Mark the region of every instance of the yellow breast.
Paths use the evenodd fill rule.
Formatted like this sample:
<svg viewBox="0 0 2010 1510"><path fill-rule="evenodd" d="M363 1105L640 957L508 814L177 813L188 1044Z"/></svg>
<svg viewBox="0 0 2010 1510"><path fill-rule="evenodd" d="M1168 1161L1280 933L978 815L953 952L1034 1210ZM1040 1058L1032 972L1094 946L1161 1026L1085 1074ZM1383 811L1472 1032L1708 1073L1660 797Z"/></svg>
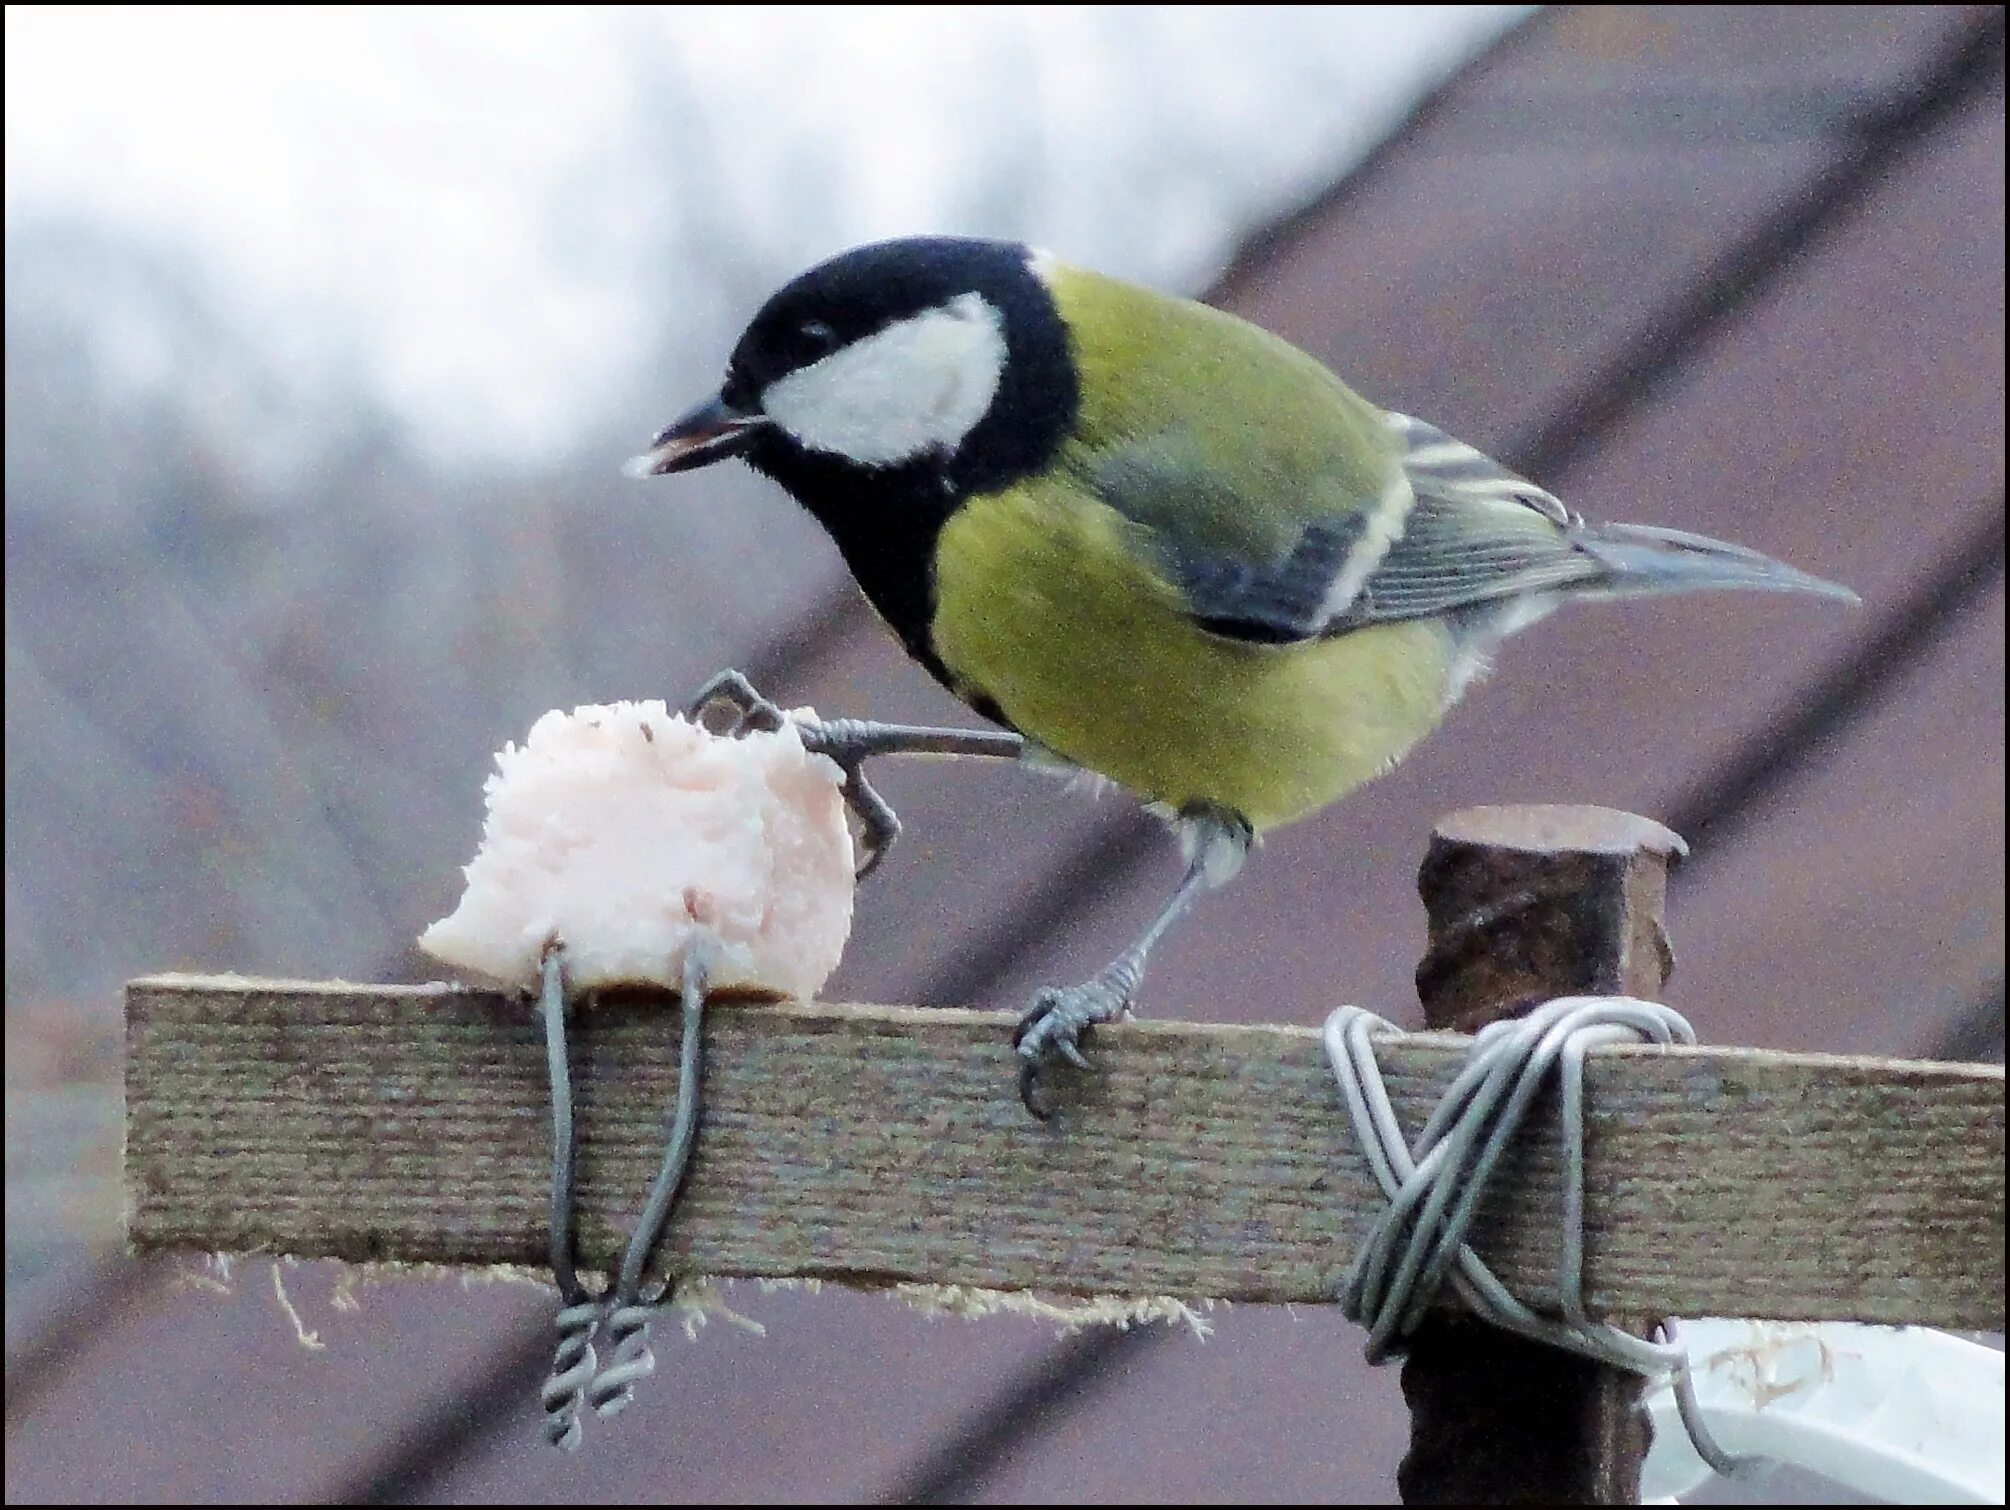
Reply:
<svg viewBox="0 0 2010 1510"><path fill-rule="evenodd" d="M1247 643L1202 632L1183 614L1177 592L1146 565L1131 522L1086 495L1052 486L1028 485L972 499L947 522L938 541L933 645L944 664L971 692L989 696L1025 734L1066 759L1112 779L1145 798L1177 806L1205 802L1238 812L1261 831L1307 815L1386 770L1437 724L1446 706L1451 639L1435 621L1381 625L1322 641L1280 646Z"/></svg>

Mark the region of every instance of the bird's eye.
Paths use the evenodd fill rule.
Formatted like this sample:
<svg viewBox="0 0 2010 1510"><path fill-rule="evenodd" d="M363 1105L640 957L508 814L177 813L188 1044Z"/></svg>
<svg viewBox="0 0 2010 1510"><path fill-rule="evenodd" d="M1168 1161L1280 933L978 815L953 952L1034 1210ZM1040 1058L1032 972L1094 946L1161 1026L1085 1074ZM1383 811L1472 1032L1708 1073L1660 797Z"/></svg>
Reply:
<svg viewBox="0 0 2010 1510"><path fill-rule="evenodd" d="M835 349L839 343L836 333L830 325L818 320L808 320L799 326L795 333L795 345L801 362L815 361Z"/></svg>

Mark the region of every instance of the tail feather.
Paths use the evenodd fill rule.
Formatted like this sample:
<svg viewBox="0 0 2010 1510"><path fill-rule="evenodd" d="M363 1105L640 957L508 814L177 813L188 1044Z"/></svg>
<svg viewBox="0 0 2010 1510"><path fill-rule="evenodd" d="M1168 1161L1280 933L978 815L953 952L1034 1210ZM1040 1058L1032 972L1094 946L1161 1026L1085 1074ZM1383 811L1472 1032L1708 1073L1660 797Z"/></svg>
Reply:
<svg viewBox="0 0 2010 1510"><path fill-rule="evenodd" d="M1716 588L1735 588L1810 593L1858 603L1858 595L1847 587L1806 573L1746 547L1679 530L1626 524L1582 526L1572 532L1574 544L1604 567L1605 579L1576 590L1573 594L1620 597Z"/></svg>

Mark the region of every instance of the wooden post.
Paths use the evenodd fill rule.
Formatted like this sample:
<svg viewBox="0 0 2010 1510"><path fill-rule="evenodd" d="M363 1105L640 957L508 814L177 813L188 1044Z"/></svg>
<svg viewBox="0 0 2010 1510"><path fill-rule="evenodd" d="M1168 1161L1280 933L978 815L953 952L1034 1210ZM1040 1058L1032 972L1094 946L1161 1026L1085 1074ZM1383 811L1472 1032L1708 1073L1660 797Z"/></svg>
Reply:
<svg viewBox="0 0 2010 1510"><path fill-rule="evenodd" d="M1685 846L1668 828L1635 815L1594 807L1519 806L1472 809L1452 815L1436 828L1418 881L1429 919L1429 943L1416 978L1428 1026L1470 1032L1564 994L1612 994L1657 1000L1673 964L1663 918L1668 863ZM1429 1316L1411 1339L1401 1378L1412 1416L1411 1446L1398 1472L1405 1504L1636 1504L1649 1434L1639 1379L1449 1311Z"/></svg>

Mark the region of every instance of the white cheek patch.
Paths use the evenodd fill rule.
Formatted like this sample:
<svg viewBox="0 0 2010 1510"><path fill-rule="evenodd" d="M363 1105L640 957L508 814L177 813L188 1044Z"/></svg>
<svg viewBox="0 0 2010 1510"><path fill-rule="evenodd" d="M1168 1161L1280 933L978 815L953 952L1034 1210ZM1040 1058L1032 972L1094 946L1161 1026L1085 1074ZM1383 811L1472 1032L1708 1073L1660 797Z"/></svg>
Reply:
<svg viewBox="0 0 2010 1510"><path fill-rule="evenodd" d="M874 466L896 465L933 450L953 452L990 409L1007 356L1000 312L979 294L966 292L942 306L891 325L773 383L763 395L762 407L770 418L804 446Z"/></svg>

